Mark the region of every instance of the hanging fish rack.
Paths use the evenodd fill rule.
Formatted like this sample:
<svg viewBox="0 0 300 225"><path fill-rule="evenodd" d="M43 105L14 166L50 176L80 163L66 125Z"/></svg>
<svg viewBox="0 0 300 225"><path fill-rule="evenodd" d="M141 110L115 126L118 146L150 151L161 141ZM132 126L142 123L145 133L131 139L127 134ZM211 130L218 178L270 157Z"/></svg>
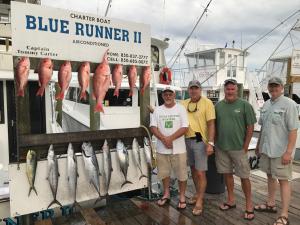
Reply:
<svg viewBox="0 0 300 225"><path fill-rule="evenodd" d="M35 73L37 73L37 69L41 58L34 58L30 57L30 67L32 71L33 69ZM66 61L64 60L53 60L52 58L53 66L53 71L59 71L60 66ZM72 68L72 72L77 72L82 62L83 61L70 61L71 63ZM99 62L95 63L94 62L90 62L90 72L93 74ZM142 73L142 66L136 66L137 70L138 78ZM129 67L132 64L125 65L127 64L122 64L123 66L123 71L127 72ZM17 63L19 57L18 56L14 56L13 59L14 65L16 65L16 61ZM114 66L117 64L111 63L109 65L112 72ZM38 79L38 74L37 77Z"/></svg>
<svg viewBox="0 0 300 225"><path fill-rule="evenodd" d="M126 146L131 146L133 138L137 138L140 146L143 146L143 137L148 137L146 130L142 128L117 129L111 130L99 130L91 127L91 131L73 132L64 133L34 134L31 133L30 122L31 115L30 117L28 86L25 90L25 97L21 97L15 96L16 114L16 121L11 122L15 125L15 138L16 148L13 153L14 157L9 158L10 163L20 163L26 161L26 154L29 149L35 150L40 158L46 158L49 147L52 144L57 155L66 154L67 150L68 144L72 143L76 152L81 152L81 146L83 142L91 142L95 150L100 150L103 144L105 139L107 139L110 148L113 149L116 147L117 138L122 140ZM149 111L147 107L150 103L150 89L148 86L145 91L144 95L140 95L140 116L141 124L147 126L149 125L150 115ZM37 70L39 62L41 58L34 58L30 57L30 69L36 73L37 83L38 81L38 77ZM65 60L52 60L53 64L53 71L58 71L60 67ZM72 72L77 72L82 62L75 61L71 61ZM143 66L136 66L139 82L141 83L142 72ZM96 68L99 63L94 63L90 62L90 73L93 74ZM17 55L13 57L14 68L15 68L19 58ZM130 65L123 65L123 70L126 74ZM98 114L99 116L99 113L90 112L91 118ZM111 72L115 64L110 63ZM58 105L60 101L58 100Z"/></svg>
<svg viewBox="0 0 300 225"><path fill-rule="evenodd" d="M29 149L36 151L40 158L46 158L48 150L50 145L53 144L55 153L58 155L66 154L68 148L68 144L71 142L76 152L81 152L81 146L83 142L91 142L93 146L96 151L101 149L105 139L107 140L109 145L110 149L114 149L116 145L117 140L120 139L124 142L125 146L131 146L133 138L137 138L140 146L143 146L143 137L148 137L146 130L141 127L139 128L120 129L110 130L87 131L81 132L64 133L46 134L34 134L20 135L19 138L20 158L20 162L24 162L26 158L26 154Z"/></svg>

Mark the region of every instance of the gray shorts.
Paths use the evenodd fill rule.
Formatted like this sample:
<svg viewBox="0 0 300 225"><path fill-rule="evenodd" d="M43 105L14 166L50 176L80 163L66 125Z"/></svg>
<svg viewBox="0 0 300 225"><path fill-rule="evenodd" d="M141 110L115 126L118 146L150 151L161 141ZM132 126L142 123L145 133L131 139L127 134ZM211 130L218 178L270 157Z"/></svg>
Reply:
<svg viewBox="0 0 300 225"><path fill-rule="evenodd" d="M215 154L216 156L216 165L218 173L224 174L225 173L235 173L235 175L241 178L249 178L250 174L250 167L247 154L244 150L230 151L223 151L219 149L216 148Z"/></svg>
<svg viewBox="0 0 300 225"><path fill-rule="evenodd" d="M275 158L271 158L264 154L261 155L261 156L259 165L261 170L262 171L268 174L273 175L271 176L275 179L292 181L292 162L286 165L283 165L282 163L282 159L281 157Z"/></svg>
<svg viewBox="0 0 300 225"><path fill-rule="evenodd" d="M188 166L194 166L196 170L201 171L207 171L207 160L208 158L206 152L206 144L203 142L197 142L196 139L194 139L186 138L185 140L187 152L187 158Z"/></svg>

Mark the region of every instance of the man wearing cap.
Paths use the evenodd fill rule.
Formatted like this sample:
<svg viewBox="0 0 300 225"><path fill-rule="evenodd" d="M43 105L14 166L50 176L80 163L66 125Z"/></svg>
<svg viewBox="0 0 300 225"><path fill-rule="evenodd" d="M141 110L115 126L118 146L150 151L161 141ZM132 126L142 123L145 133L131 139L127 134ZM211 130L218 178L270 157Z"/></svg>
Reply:
<svg viewBox="0 0 300 225"><path fill-rule="evenodd" d="M265 102L260 112L259 124L261 125L261 130L256 150L257 155L261 154L260 165L260 169L266 173L268 178L268 197L265 203L255 206L255 210L261 212L276 213L277 209L275 203L275 197L277 182L279 180L282 205L281 213L274 224L289 224L288 215L288 211L291 195L291 190L290 181L292 177L292 161L295 151L295 145L297 137L298 121L298 111L296 107L296 103L283 95L283 83L281 79L277 77L273 77L268 82L268 90L272 98Z"/></svg>
<svg viewBox="0 0 300 225"><path fill-rule="evenodd" d="M170 202L170 192L169 188L171 171L173 171L178 179L179 193L179 200L177 209L186 209L185 194L187 176L186 153L186 149L184 137L188 127L188 121L185 108L181 105L175 102L175 91L171 87L167 87L163 90L162 97L165 103L158 107L156 107L151 117L151 121L150 125L152 133L157 137L157 156L156 156L158 172L158 177L162 179L164 191L162 198L157 203L160 207Z"/></svg>
<svg viewBox="0 0 300 225"><path fill-rule="evenodd" d="M185 136L185 140L187 148L187 152L188 164L191 169L193 181L196 189L196 194L187 202L190 204L195 204L193 211L193 215L201 215L203 208L203 201L205 189L206 189L207 181L206 177L207 163L208 156L212 154L213 152L215 129L215 110L212 101L205 97L201 95L201 86L199 80L193 80L189 82L188 91L190 98L183 101L182 103L187 111L189 123L189 127L188 131Z"/></svg>
<svg viewBox="0 0 300 225"><path fill-rule="evenodd" d="M237 81L233 79L229 79L224 82L224 88L225 98L216 104L216 164L218 172L224 174L225 182L227 189L227 201L220 205L220 210L225 211L236 208L234 192L234 184L233 173L241 179L242 188L246 199L246 207L244 215L244 220L250 220L254 219L253 204L251 194L251 184L249 179L250 173L250 166L249 166L247 153L249 144L252 136L256 119L254 111L251 105L246 101L238 98L238 90Z"/></svg>

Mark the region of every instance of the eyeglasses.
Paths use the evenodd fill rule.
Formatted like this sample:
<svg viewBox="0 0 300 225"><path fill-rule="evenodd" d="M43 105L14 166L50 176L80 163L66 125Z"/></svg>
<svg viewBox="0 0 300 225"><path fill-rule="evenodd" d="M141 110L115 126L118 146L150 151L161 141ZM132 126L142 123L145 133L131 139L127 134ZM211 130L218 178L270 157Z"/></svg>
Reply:
<svg viewBox="0 0 300 225"><path fill-rule="evenodd" d="M196 108L195 106L194 110L190 110L190 104L192 103L190 100L187 106L187 110L189 113L193 113L197 111L198 111L197 105L198 107L198 101L194 104L196 104Z"/></svg>

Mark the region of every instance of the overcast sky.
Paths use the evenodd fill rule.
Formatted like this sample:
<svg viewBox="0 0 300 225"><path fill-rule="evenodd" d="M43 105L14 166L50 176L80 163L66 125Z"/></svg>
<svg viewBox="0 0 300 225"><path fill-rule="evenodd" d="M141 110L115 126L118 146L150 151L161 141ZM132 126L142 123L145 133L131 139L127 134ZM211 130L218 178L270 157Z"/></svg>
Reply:
<svg viewBox="0 0 300 225"><path fill-rule="evenodd" d="M233 39L235 41L235 47L241 48L246 48L252 43L262 34L270 30L290 15L300 9L300 0L213 0L207 13L203 18L194 33L185 51L192 51L197 49L204 44L214 44L218 47L224 47L227 41L230 48ZM209 0L113 0L107 17L150 24L152 36L161 39L168 37L170 46L166 52L167 60L171 57L190 32L203 11ZM300 17L300 12L284 24L267 38L249 50L250 54L248 58L248 66L251 70L261 67L286 34L291 27ZM102 16L104 15L108 0L42 0L42 4L50 6L95 14ZM297 32L293 31L280 48L277 55L284 55L291 54L292 48L292 42L300 49L300 31Z"/></svg>

